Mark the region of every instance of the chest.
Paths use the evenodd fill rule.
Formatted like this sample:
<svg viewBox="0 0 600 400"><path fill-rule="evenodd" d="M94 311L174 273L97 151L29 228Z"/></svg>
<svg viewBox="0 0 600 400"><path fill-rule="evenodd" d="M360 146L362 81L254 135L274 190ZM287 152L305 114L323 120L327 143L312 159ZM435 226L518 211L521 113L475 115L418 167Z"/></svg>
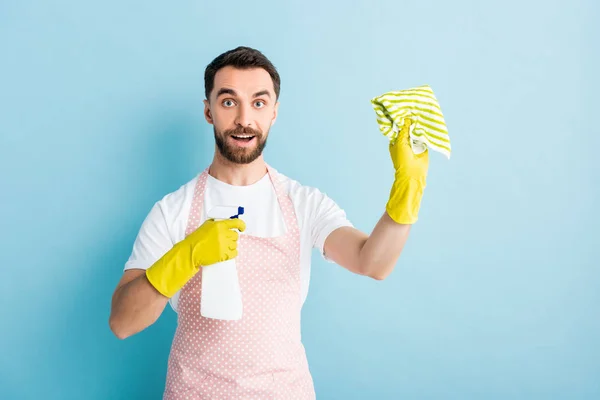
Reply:
<svg viewBox="0 0 600 400"><path fill-rule="evenodd" d="M219 206L232 206L236 207L240 206L244 207L244 214L239 217L246 223L246 229L243 234L251 236L264 237L264 238L282 236L286 231L285 219L275 191L269 188L259 191L231 192L216 190L210 187L206 187L204 198L202 214L202 220L206 219L207 213L212 207Z"/></svg>

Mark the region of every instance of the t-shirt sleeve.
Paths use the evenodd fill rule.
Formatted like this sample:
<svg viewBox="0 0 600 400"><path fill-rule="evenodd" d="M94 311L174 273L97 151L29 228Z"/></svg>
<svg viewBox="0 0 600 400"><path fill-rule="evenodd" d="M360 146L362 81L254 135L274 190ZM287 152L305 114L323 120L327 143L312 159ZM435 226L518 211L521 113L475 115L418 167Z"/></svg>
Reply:
<svg viewBox="0 0 600 400"><path fill-rule="evenodd" d="M173 245L164 214L160 202L156 202L143 222L134 243L131 255L125 265L124 270L131 269L147 269L173 247Z"/></svg>
<svg viewBox="0 0 600 400"><path fill-rule="evenodd" d="M329 234L340 227L348 226L353 227L353 225L346 216L345 211L334 201L324 193L314 188L311 196L312 210L310 222L311 226L311 237L314 248L318 249L323 258L328 262L332 263L335 262L328 258L324 251L324 244Z"/></svg>

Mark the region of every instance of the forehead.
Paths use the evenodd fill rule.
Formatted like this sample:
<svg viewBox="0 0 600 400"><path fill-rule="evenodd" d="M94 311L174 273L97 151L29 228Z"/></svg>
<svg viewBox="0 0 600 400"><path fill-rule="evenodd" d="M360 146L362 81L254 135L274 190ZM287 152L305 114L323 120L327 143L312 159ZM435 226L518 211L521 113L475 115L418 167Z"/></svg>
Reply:
<svg viewBox="0 0 600 400"><path fill-rule="evenodd" d="M219 70L215 75L214 81L213 96L217 93L220 88L229 88L233 89L241 96L250 96L260 90L268 90L274 97L274 88L272 79L268 72L262 68L242 69L238 69L231 66L227 66Z"/></svg>

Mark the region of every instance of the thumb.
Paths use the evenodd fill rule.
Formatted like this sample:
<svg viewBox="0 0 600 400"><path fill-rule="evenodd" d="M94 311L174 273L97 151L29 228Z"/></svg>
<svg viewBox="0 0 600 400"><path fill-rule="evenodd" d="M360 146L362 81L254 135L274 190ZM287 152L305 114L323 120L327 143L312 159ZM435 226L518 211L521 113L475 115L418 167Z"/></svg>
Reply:
<svg viewBox="0 0 600 400"><path fill-rule="evenodd" d="M409 136L410 128L413 122L410 118L406 117L405 117L403 121L403 124L398 134L397 140L402 144L405 144L409 143Z"/></svg>
<svg viewBox="0 0 600 400"><path fill-rule="evenodd" d="M237 229L241 232L242 232L246 229L246 225L244 221L242 219L238 218L231 218L220 222L228 229Z"/></svg>

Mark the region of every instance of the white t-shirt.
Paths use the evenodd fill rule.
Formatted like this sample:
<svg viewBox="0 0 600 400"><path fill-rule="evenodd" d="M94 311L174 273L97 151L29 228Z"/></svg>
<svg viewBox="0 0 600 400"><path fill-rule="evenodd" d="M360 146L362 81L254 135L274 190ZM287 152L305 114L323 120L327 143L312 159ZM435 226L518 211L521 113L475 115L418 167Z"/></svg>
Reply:
<svg viewBox="0 0 600 400"><path fill-rule="evenodd" d="M305 186L278 172L284 192L288 194L294 206L300 232L301 293L302 305L306 299L309 286L312 248L316 248L327 262L333 262L324 255L323 245L328 235L337 228L345 226L353 226L342 209L330 197L313 187ZM132 253L124 269L146 269L159 259L177 243L184 239L198 174L190 181L181 186L178 190L168 194L154 205L145 219L134 243ZM261 179L252 185L236 186L228 184L208 175L205 192L202 221L206 218L206 211L217 205L244 206L244 213L241 217L247 225L244 234L263 237L279 236L285 233L286 228L283 216L275 191L268 174L266 173ZM178 293L170 299L171 306L177 312Z"/></svg>

